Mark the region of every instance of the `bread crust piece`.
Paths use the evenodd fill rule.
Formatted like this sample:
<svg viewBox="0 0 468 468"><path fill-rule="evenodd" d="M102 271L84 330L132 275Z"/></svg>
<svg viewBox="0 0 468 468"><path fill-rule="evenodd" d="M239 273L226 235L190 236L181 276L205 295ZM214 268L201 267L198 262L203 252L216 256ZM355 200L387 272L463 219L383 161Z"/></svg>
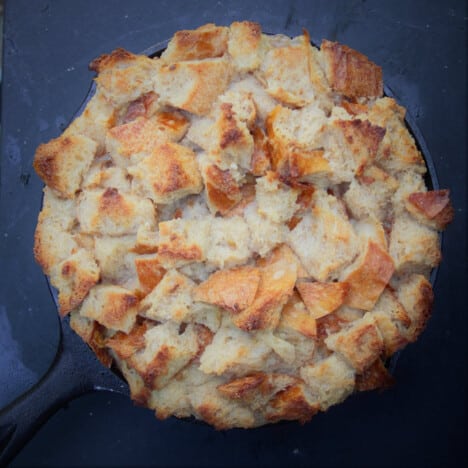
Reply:
<svg viewBox="0 0 468 468"><path fill-rule="evenodd" d="M340 44L323 41L322 51L312 46L307 31L295 38L262 34L260 25L245 21L226 26L208 25L175 34L161 58L152 59L120 49L96 59L90 66L97 72L97 90L83 112L61 136L37 148L34 165L47 186L35 234L33 255L59 291L59 313L71 313L70 324L107 367L115 363L129 383L132 400L154 410L157 418L195 416L219 429L250 428L283 420L306 421L355 392L387 387L392 381L383 361L418 337L429 319L434 294L428 279L430 269L440 261L438 234L454 217L448 190L428 191L423 175L427 167L405 123L405 109L382 94L381 69L360 53Z"/></svg>
<svg viewBox="0 0 468 468"><path fill-rule="evenodd" d="M59 137L39 146L35 153L33 165L36 172L48 187L55 190L62 198L73 198L76 192L79 190L84 173L86 172L95 156L97 148L96 142L82 135L71 135Z"/></svg>
<svg viewBox="0 0 468 468"><path fill-rule="evenodd" d="M349 98L358 98L362 97L373 98L377 98L383 96L383 90L382 69L371 61L364 55L344 45L334 42L323 40L321 46L321 51L325 64L326 74L333 90Z"/></svg>

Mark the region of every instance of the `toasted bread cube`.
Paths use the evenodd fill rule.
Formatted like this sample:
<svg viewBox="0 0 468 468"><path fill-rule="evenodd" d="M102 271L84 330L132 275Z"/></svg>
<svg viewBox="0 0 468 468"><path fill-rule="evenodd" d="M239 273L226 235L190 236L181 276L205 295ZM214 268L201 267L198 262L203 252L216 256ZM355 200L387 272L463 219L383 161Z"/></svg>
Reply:
<svg viewBox="0 0 468 468"><path fill-rule="evenodd" d="M250 130L255 123L257 116L257 111L254 97L251 92L241 89L237 90L230 87L224 94L219 97L219 101L220 105L227 104L231 106L232 111L236 116L239 121L245 123Z"/></svg>
<svg viewBox="0 0 468 468"><path fill-rule="evenodd" d="M90 252L84 249L79 249L70 256L70 257L54 266L50 272L50 277L52 285L57 288L59 292L58 296L59 312L61 316L65 316L75 308L80 305L90 290L99 281L99 268L94 258Z"/></svg>
<svg viewBox="0 0 468 468"><path fill-rule="evenodd" d="M301 377L306 383L311 394L318 402L322 410L328 409L329 407L342 401L353 391L355 382L355 373L352 367L348 365L345 361L333 353L332 355L314 364L303 366L300 370Z"/></svg>
<svg viewBox="0 0 468 468"><path fill-rule="evenodd" d="M176 219L159 223L159 232L158 255L162 266L166 268L179 267L194 262L201 262L205 260L208 247L210 224L207 219L184 220L186 219Z"/></svg>
<svg viewBox="0 0 468 468"><path fill-rule="evenodd" d="M394 379L388 371L381 359L378 359L362 373L356 376L356 391L368 391L378 389L384 389L389 387L394 384Z"/></svg>
<svg viewBox="0 0 468 468"><path fill-rule="evenodd" d="M83 135L95 141L97 145L97 154L101 154L105 152L105 140L108 129L114 126L116 119L116 112L115 108L109 100L101 92L96 91L81 114L67 127L63 134L64 136L75 135Z"/></svg>
<svg viewBox="0 0 468 468"><path fill-rule="evenodd" d="M365 166L373 163L376 157L379 146L385 134L385 129L371 124L368 120L343 120L337 119L330 122L327 127L324 134L324 143L326 150L324 157L328 160L333 173L332 177L335 183L353 180L356 175L360 175L363 171Z"/></svg>
<svg viewBox="0 0 468 468"><path fill-rule="evenodd" d="M240 267L216 271L209 278L194 289L194 300L216 305L231 312L236 313L245 309L253 303L259 285L261 274L259 269L251 266L244 266Z"/></svg>
<svg viewBox="0 0 468 468"><path fill-rule="evenodd" d="M250 163L254 148L254 141L245 121L242 121L235 111L232 103L226 102L220 104L215 121L208 134L209 142L207 147L209 158L222 169L232 169L232 165L234 164L246 170L250 169Z"/></svg>
<svg viewBox="0 0 468 468"><path fill-rule="evenodd" d="M235 314L232 318L233 322L240 328L247 331L263 329L274 329L278 326L281 316L281 310L293 293L293 289L297 278L298 265L290 257L287 250L283 249L272 261L262 266L260 280L257 292L253 303L248 307L239 313Z"/></svg>
<svg viewBox="0 0 468 468"><path fill-rule="evenodd" d="M431 284L424 275L416 274L411 274L394 281L391 285L395 288L398 301L402 304L410 318L411 322L407 330L406 336L409 342L414 342L425 328L430 317L434 296Z"/></svg>
<svg viewBox="0 0 468 468"><path fill-rule="evenodd" d="M200 61L195 60L163 65L155 76L155 92L160 95L160 100L164 103L187 111L197 115L207 115L217 97L224 92L231 78L232 69L229 61L224 58L214 58Z"/></svg>
<svg viewBox="0 0 468 468"><path fill-rule="evenodd" d="M387 251L388 247L387 236L384 228L382 223L375 218L371 216L367 217L358 221L352 222L354 230L359 237L364 250L365 249L368 241L372 241L382 248L383 250Z"/></svg>
<svg viewBox="0 0 468 468"><path fill-rule="evenodd" d="M157 70L159 66L158 61L150 58L145 55L137 55L120 48L115 50L110 54L104 54L92 61L90 65L90 69L95 71L99 74L95 79L98 89L105 97L113 102L117 106L121 106L126 103L136 99L142 95L151 91L153 87L152 76Z"/></svg>
<svg viewBox="0 0 468 468"><path fill-rule="evenodd" d="M340 354L355 369L357 373L361 373L373 363L377 359L384 350L384 344L380 332L375 323L374 319L368 314L362 318L353 322L351 327L329 336L324 340L328 348Z"/></svg>
<svg viewBox="0 0 468 468"><path fill-rule="evenodd" d="M252 131L253 138L254 142L254 150L251 159L251 165L250 170L254 176L261 176L265 175L267 171L271 170L271 161L270 146L265 134L263 130L259 127L255 126Z"/></svg>
<svg viewBox="0 0 468 468"><path fill-rule="evenodd" d="M137 256L134 260L136 272L138 279L140 288L139 289L143 295L149 294L159 283L167 271L162 267L157 254L150 254L146 255Z"/></svg>
<svg viewBox="0 0 468 468"><path fill-rule="evenodd" d="M266 89L268 93L276 99L288 105L296 107L302 107L314 101L315 95L309 73L309 46L303 39L300 42L285 46L273 48L268 51L261 66L262 73L266 81Z"/></svg>
<svg viewBox="0 0 468 468"><path fill-rule="evenodd" d="M78 200L77 217L80 223L81 231L88 234L102 234L112 236L116 236L136 233L139 227L142 223L147 222L154 227L156 220L156 215L154 206L150 200L144 199L128 194L122 194L115 188L108 188L105 190L98 190L85 192L81 194Z"/></svg>
<svg viewBox="0 0 468 468"><path fill-rule="evenodd" d="M131 356L128 361L141 376L147 387L154 389L159 389L165 386L173 377L177 373L182 369L189 364L192 359L196 356L199 350L199 345L197 335L196 326L190 324L179 334L179 324L169 321L148 329L144 334L145 342L145 348Z"/></svg>
<svg viewBox="0 0 468 468"><path fill-rule="evenodd" d="M265 414L265 419L269 422L276 422L282 420L297 420L302 424L307 422L320 410L320 406L315 398L311 397L310 393L304 384L297 384L288 387L275 395L268 404Z"/></svg>
<svg viewBox="0 0 468 468"><path fill-rule="evenodd" d="M134 327L127 333L122 332L118 332L106 340L106 346L113 350L114 353L121 359L128 359L137 352L144 349L146 344L145 338L145 334L152 326L148 320L141 323L136 323Z"/></svg>
<svg viewBox="0 0 468 468"><path fill-rule="evenodd" d="M239 203L242 198L242 193L239 185L234 179L229 170L222 170L215 165L208 165L202 172L204 183L206 189L207 203L212 213L215 214L219 212L221 215L225 215L230 210Z"/></svg>
<svg viewBox="0 0 468 468"><path fill-rule="evenodd" d="M188 322L192 313L191 307L192 305L192 293L195 283L189 278L175 270L169 270L164 275L151 292L140 302L139 311L139 315L157 321L162 321L171 320L177 323Z"/></svg>
<svg viewBox="0 0 468 468"><path fill-rule="evenodd" d="M128 171L133 177L132 186L135 193L148 198L159 204L171 203L188 195L201 192L203 187L202 180L193 151L186 147L175 143L166 142L154 146L149 156L143 159L134 166L129 167Z"/></svg>
<svg viewBox="0 0 468 468"><path fill-rule="evenodd" d="M341 274L342 281L348 283L350 289L344 302L351 307L363 310L371 310L374 306L395 271L395 267L392 258L387 251L373 241L368 239L365 249L355 262Z"/></svg>
<svg viewBox="0 0 468 468"><path fill-rule="evenodd" d="M347 46L334 42L323 40L321 46L321 54L324 61L327 78L333 90L349 98L358 98L362 97L373 98L377 98L383 96L383 88L382 69L378 66L369 60L366 56Z"/></svg>
<svg viewBox="0 0 468 468"><path fill-rule="evenodd" d="M326 281L333 276L337 277L337 273L354 259L358 252L358 242L352 226L347 219L343 208L335 197L320 190L315 192L313 196L313 206L311 212L306 214L303 218L289 234L287 242L297 255L308 272L313 278L319 281Z"/></svg>
<svg viewBox="0 0 468 468"><path fill-rule="evenodd" d="M387 357L392 355L397 351L405 346L408 342L407 336L409 327L411 323L411 319L402 305L398 300L394 292L386 288L380 297L374 308L370 312L382 336L385 348L385 353Z"/></svg>
<svg viewBox="0 0 468 468"><path fill-rule="evenodd" d="M63 198L73 198L80 187L84 175L89 168L96 154L97 148L96 142L87 137L80 135L73 135L63 136L59 137L39 146L36 151L33 164L37 173L47 186L54 190Z"/></svg>
<svg viewBox="0 0 468 468"><path fill-rule="evenodd" d="M414 140L405 124L405 118L406 110L397 104L395 100L387 97L377 100L366 115L373 125L376 125L391 130L386 133L380 146L376 160L383 169L391 174L395 174L406 169L411 168L415 171L422 174L426 173L426 168L423 157L417 148Z"/></svg>
<svg viewBox="0 0 468 468"><path fill-rule="evenodd" d="M106 331L104 327L103 327L95 321L81 316L78 310L75 310L70 313L70 326L73 330L76 333L89 345L100 361L104 366L109 367L111 366L113 360L111 355L106 347L106 339L105 335Z"/></svg>
<svg viewBox="0 0 468 468"><path fill-rule="evenodd" d="M238 400L248 404L251 408L255 410L263 408L271 399L274 395L299 382L299 379L285 374L276 374L278 373L269 374L262 372L256 372L245 376L233 379L218 386L218 390L225 396L233 400Z"/></svg>
<svg viewBox="0 0 468 468"><path fill-rule="evenodd" d="M114 358L117 364L125 379L128 383L130 391L130 396L136 405L147 407L150 402L151 389L146 386L144 381L135 369L125 361L115 357Z"/></svg>
<svg viewBox="0 0 468 468"><path fill-rule="evenodd" d="M93 287L82 304L80 310L80 314L84 317L90 318L95 320L106 327L113 330L122 331L128 333L134 325L137 312L138 299L132 292L119 286L103 284Z"/></svg>
<svg viewBox="0 0 468 468"><path fill-rule="evenodd" d="M143 222L138 228L136 236L136 241L135 245L133 249L135 253L141 254L145 254L156 253L158 249L158 242L159 238L158 233L155 226L153 226L148 222Z"/></svg>
<svg viewBox="0 0 468 468"><path fill-rule="evenodd" d="M156 113L160 111L164 108L158 100L159 96L152 91L151 91L142 95L137 99L130 102L119 110L118 117L118 121L122 124L128 123L140 117L151 118Z"/></svg>
<svg viewBox="0 0 468 468"><path fill-rule="evenodd" d="M298 282L296 287L301 297L304 302L311 317L317 319L329 314L342 305L349 290L348 283L338 282L325 283L321 282Z"/></svg>
<svg viewBox="0 0 468 468"><path fill-rule="evenodd" d="M175 62L191 60L200 60L210 58L221 57L227 50L227 45L229 29L227 27L217 26L214 24L210 23L202 26L194 30L180 30L175 33L160 58L166 62Z"/></svg>
<svg viewBox="0 0 468 468"><path fill-rule="evenodd" d="M107 132L106 141L106 147L115 163L119 166L126 167L139 161L144 157L149 155L154 147L166 141L177 141L182 138L188 128L189 122L181 113L175 111L173 112L159 112L149 119L145 117L138 117L134 120L112 128Z"/></svg>
<svg viewBox="0 0 468 468"><path fill-rule="evenodd" d="M440 231L445 229L448 224L453 220L454 212L450 199L450 190L435 190L433 191L411 193L405 203L406 209L420 222Z"/></svg>
<svg viewBox="0 0 468 468"><path fill-rule="evenodd" d="M228 51L233 59L235 68L242 73L254 71L260 67L262 58L266 48L266 44L261 33L261 26L257 23L246 21L234 22L230 25L229 32Z"/></svg>
<svg viewBox="0 0 468 468"><path fill-rule="evenodd" d="M309 74L313 90L315 95L315 99L320 107L326 111L330 111L333 106L333 97L330 85L327 79L321 54L318 49L310 44L310 38L308 34L305 34L305 38L308 43L308 62Z"/></svg>
<svg viewBox="0 0 468 468"><path fill-rule="evenodd" d="M421 273L426 274L433 268L439 264L441 256L438 233L433 229L421 224L408 214L404 214L395 218L390 236L390 243L389 252L395 264L396 273Z"/></svg>
<svg viewBox="0 0 468 468"><path fill-rule="evenodd" d="M247 428L256 427L258 423L252 411L239 402L235 401L224 396L217 388L223 380L217 378L213 378L200 385L191 387L189 398L195 416L207 422L218 430L228 429L234 427Z"/></svg>
<svg viewBox="0 0 468 468"><path fill-rule="evenodd" d="M281 312L281 317L277 330L284 331L292 330L310 338L316 338L317 332L316 319L311 316L304 303L295 291L283 308ZM288 341L292 341L289 338Z"/></svg>
<svg viewBox="0 0 468 468"><path fill-rule="evenodd" d="M323 146L322 137L322 131L326 122L325 113L316 107L309 106L299 110L292 110L282 106L276 106L268 116L266 123L267 134L271 145L271 161L273 169L283 175L290 175L294 177L311 175L318 172L329 172L328 164L316 158L315 165L307 170L300 168L305 162L301 164L301 155L308 153ZM293 170L289 169L292 164Z"/></svg>

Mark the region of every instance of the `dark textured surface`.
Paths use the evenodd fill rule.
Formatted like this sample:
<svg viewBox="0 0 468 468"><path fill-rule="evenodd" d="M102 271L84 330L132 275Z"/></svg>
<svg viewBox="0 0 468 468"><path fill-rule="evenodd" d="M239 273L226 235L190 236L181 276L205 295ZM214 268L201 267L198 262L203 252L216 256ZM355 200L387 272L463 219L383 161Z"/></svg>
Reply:
<svg viewBox="0 0 468 468"><path fill-rule="evenodd" d="M134 407L126 398L104 393L91 394L72 402L67 409L56 414L19 455L15 464L59 465L70 464L249 465L434 466L463 465L466 461L466 280L466 10L464 1L405 1L223 2L83 1L75 2L14 0L6 3L2 105L2 137L0 235L1 280L0 285L0 404L5 405L45 373L55 354L59 336L55 310L44 277L31 258L32 237L40 202L41 183L30 167L35 146L59 134L86 96L92 75L86 65L95 56L121 46L136 52L167 38L177 29L194 27L210 21L225 25L240 18L260 21L266 31L298 35L305 26L316 43L323 38L338 40L363 52L382 66L386 84L413 116L426 141L433 158L441 187L451 187L457 217L444 236L444 259L435 288L436 297L433 316L420 340L402 353L395 370L397 386L381 394L365 394L354 397L304 426L285 424L248 431L216 432L207 426L176 420L157 422L150 411Z"/></svg>

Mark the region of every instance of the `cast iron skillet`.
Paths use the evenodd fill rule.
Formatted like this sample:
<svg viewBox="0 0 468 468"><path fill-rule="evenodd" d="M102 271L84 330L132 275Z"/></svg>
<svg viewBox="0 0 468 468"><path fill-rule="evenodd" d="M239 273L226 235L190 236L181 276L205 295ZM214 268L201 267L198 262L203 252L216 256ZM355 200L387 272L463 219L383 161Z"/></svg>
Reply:
<svg viewBox="0 0 468 468"><path fill-rule="evenodd" d="M60 339L56 355L50 368L38 383L0 412L0 467L8 464L46 421L58 410L77 397L92 391L107 391L130 396L128 385L117 368L107 369L99 362L94 353L82 339L69 327L69 318L59 319ZM433 161L422 135L411 116L406 114L406 123L416 142L425 160L428 171L425 182L429 189L438 190L439 186ZM151 46L141 53L152 57L159 56L167 46L169 39ZM73 120L82 113L86 105L95 93L96 86L93 82L84 101L72 119ZM389 360L387 364L389 371L393 374L399 354L397 351ZM391 97L396 97L390 87L384 85L384 95ZM48 287L57 306L57 293L47 280ZM430 280L434 288L438 266L432 271ZM443 235L440 234L440 243Z"/></svg>

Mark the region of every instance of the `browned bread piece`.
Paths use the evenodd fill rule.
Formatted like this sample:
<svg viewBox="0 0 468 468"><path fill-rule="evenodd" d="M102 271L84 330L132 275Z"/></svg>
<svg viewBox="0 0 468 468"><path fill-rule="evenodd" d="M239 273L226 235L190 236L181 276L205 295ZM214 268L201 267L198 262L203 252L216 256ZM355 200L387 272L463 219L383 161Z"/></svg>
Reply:
<svg viewBox="0 0 468 468"><path fill-rule="evenodd" d="M227 42L230 28L217 26L213 24L206 24L194 30L183 30L176 32L161 56L161 59L167 62L175 62L191 60L200 60L210 58L221 57L227 50Z"/></svg>
<svg viewBox="0 0 468 468"><path fill-rule="evenodd" d="M454 210L450 200L450 194L449 190L436 190L425 192L415 192L409 195L405 204L406 209L420 222L438 230L444 230L449 223L453 220Z"/></svg>
<svg viewBox="0 0 468 468"><path fill-rule="evenodd" d="M360 97L374 98L381 97L383 93L383 88L382 69L378 66L369 60L366 56L347 46L334 42L323 40L321 46L321 51L325 66L326 75L333 90L349 98L362 98Z"/></svg>
<svg viewBox="0 0 468 468"><path fill-rule="evenodd" d="M96 71L98 75L95 80L99 91L109 100L117 106L120 106L136 99L142 95L153 90L153 82L152 78L159 65L158 61L143 55L136 55L123 49L119 48L108 54L104 54L92 61L89 66L91 70Z"/></svg>
<svg viewBox="0 0 468 468"><path fill-rule="evenodd" d="M160 97L161 102L187 111L199 115L204 115L208 113L217 97L224 92L231 78L231 64L226 58L222 57L198 61L194 60L162 65L155 77L155 91Z"/></svg>
<svg viewBox="0 0 468 468"><path fill-rule="evenodd" d="M355 392L388 387L393 381L385 365L393 354L418 338L429 318L434 296L428 274L440 261L439 233L454 217L449 191L426 188L424 159L405 123L405 110L393 99L382 96L382 70L361 53L337 43L323 41L321 50L312 45L307 31L298 37L264 34L258 23L239 21L227 26L207 25L177 32L160 58L153 59L120 49L93 60L91 68L97 72L95 93L82 112L59 137L39 146L33 164L46 186L34 238L34 256L58 292L59 311L106 366L116 366L128 382L132 400L153 410L157 418L196 417L219 429L252 428L284 420L306 421Z"/></svg>
<svg viewBox="0 0 468 468"><path fill-rule="evenodd" d="M89 168L96 154L97 146L95 141L81 135L70 135L59 137L39 146L36 151L34 158L34 168L38 174L48 187L56 191L61 197L68 198L73 198L75 194L79 189L82 181L83 176Z"/></svg>

